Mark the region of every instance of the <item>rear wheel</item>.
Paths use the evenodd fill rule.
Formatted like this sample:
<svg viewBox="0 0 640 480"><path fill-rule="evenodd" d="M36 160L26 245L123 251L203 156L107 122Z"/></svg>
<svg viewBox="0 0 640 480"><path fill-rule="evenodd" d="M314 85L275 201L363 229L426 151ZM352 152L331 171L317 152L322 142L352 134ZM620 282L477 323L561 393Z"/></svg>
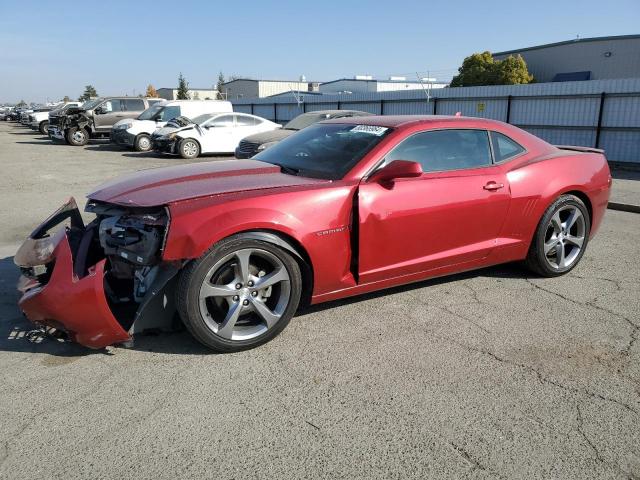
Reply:
<svg viewBox="0 0 640 480"><path fill-rule="evenodd" d="M287 325L298 307L302 289L302 279L299 266L289 253L270 243L257 240L240 239L232 237L221 242L200 258L187 266L181 273L178 289L178 308L183 321L187 328L198 341L215 351L226 352L240 351L258 346L277 336Z"/></svg>
<svg viewBox="0 0 640 480"><path fill-rule="evenodd" d="M49 122L45 120L45 121L40 122L39 126L39 130L41 134L46 135L48 135L48 128Z"/></svg>
<svg viewBox="0 0 640 480"><path fill-rule="evenodd" d="M150 136L146 134L141 134L136 137L134 144L135 151L142 152L146 152L152 149L152 144Z"/></svg>
<svg viewBox="0 0 640 480"><path fill-rule="evenodd" d="M200 147L197 141L193 139L188 138L180 141L178 148L179 153L183 159L190 159L197 158L200 153Z"/></svg>
<svg viewBox="0 0 640 480"><path fill-rule="evenodd" d="M86 130L75 127L71 127L67 132L66 138L68 144L75 146L83 146L87 144L89 140L89 136Z"/></svg>
<svg viewBox="0 0 640 480"><path fill-rule="evenodd" d="M550 277L558 276L567 273L577 265L582 257L587 246L590 229L590 219L588 211L582 200L573 195L562 195L546 210L537 227L526 261L527 266L535 272L543 276Z"/></svg>

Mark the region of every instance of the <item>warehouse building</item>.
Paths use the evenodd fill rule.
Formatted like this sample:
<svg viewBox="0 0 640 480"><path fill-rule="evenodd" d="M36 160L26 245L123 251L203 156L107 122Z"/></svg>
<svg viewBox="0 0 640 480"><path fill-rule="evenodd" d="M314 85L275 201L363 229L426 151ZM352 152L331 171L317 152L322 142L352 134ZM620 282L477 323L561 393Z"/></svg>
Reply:
<svg viewBox="0 0 640 480"><path fill-rule="evenodd" d="M207 89L190 88L188 92L190 99L198 100L216 99L218 98L218 94L217 90L211 88ZM159 98L162 98L168 100L176 100L177 96L178 88L160 88L156 90Z"/></svg>
<svg viewBox="0 0 640 480"><path fill-rule="evenodd" d="M417 90L425 88L442 88L448 85L442 82L438 82L434 79L426 78L420 81L416 80L407 80L406 77L394 76L384 79L375 79L371 76L365 75L359 75L351 79L344 78L320 84L319 91L326 94L347 93L374 93L392 91Z"/></svg>
<svg viewBox="0 0 640 480"><path fill-rule="evenodd" d="M234 99L249 98L262 98L290 91L318 91L318 82L308 82L304 79L292 81L282 80L267 80L245 79L235 79L222 84L222 91L223 97L230 100Z"/></svg>
<svg viewBox="0 0 640 480"><path fill-rule="evenodd" d="M511 55L521 55L527 64L529 71L539 83L543 82L635 78L640 78L640 35L627 35L623 36L615 36L578 39L508 51L493 54L495 59L502 60Z"/></svg>

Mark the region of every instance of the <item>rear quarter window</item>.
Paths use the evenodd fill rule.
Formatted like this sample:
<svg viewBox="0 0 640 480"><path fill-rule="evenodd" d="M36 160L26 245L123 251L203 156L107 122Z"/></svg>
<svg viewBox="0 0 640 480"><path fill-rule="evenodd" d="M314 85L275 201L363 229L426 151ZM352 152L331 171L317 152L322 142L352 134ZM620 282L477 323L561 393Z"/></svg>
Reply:
<svg viewBox="0 0 640 480"><path fill-rule="evenodd" d="M525 151L524 147L505 135L497 132L491 131L490 134L494 155L495 162L501 162L519 155Z"/></svg>
<svg viewBox="0 0 640 480"><path fill-rule="evenodd" d="M125 110L128 111L141 111L145 110L145 105L143 100L141 99L124 99L123 102L125 106Z"/></svg>

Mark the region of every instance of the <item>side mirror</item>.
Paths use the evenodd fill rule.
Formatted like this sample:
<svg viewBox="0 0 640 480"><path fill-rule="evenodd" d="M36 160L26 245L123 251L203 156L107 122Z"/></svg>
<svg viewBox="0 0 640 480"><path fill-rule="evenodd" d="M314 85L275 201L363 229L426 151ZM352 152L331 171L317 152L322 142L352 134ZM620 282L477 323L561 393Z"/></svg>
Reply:
<svg viewBox="0 0 640 480"><path fill-rule="evenodd" d="M421 176L423 172L421 165L417 162L402 160L395 160L373 173L368 179L368 183L376 182L381 183L390 182L399 178L412 178Z"/></svg>

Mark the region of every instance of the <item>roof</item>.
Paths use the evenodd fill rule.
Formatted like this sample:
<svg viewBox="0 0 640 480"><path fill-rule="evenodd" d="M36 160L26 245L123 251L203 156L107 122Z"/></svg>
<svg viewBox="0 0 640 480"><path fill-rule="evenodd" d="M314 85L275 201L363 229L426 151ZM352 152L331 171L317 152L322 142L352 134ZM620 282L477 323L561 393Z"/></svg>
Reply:
<svg viewBox="0 0 640 480"><path fill-rule="evenodd" d="M365 79L343 78L339 78L341 79L333 80L328 82L324 82L320 85L326 85L334 83L343 81L356 82L365 82L386 83L414 83L416 84L427 83L427 82L423 82L416 80L401 80L379 79ZM438 83L438 82L429 82L430 83ZM444 84L446 82L439 82Z"/></svg>
<svg viewBox="0 0 640 480"><path fill-rule="evenodd" d="M320 123L345 123L363 125L368 125L395 128L406 126L411 124L420 123L428 124L429 123L456 122L467 122L471 121L482 124L504 124L501 122L484 118L456 116L436 115L383 115L385 116L373 115L375 116L357 117L349 117L326 120Z"/></svg>
<svg viewBox="0 0 640 480"><path fill-rule="evenodd" d="M223 83L222 86L233 82L240 81L262 82L295 83L323 83L315 81L307 80L276 80L264 79L242 78L235 78L237 79L230 80Z"/></svg>
<svg viewBox="0 0 640 480"><path fill-rule="evenodd" d="M216 87L201 88L189 87L188 88L187 90L192 91L216 91ZM161 87L157 89L155 90L178 90L178 87Z"/></svg>
<svg viewBox="0 0 640 480"><path fill-rule="evenodd" d="M636 34L632 35L611 36L584 38L580 38L564 41L523 48L493 53L492 56L497 56L513 54L528 51L553 47L581 43L616 40L640 39L640 34Z"/></svg>

